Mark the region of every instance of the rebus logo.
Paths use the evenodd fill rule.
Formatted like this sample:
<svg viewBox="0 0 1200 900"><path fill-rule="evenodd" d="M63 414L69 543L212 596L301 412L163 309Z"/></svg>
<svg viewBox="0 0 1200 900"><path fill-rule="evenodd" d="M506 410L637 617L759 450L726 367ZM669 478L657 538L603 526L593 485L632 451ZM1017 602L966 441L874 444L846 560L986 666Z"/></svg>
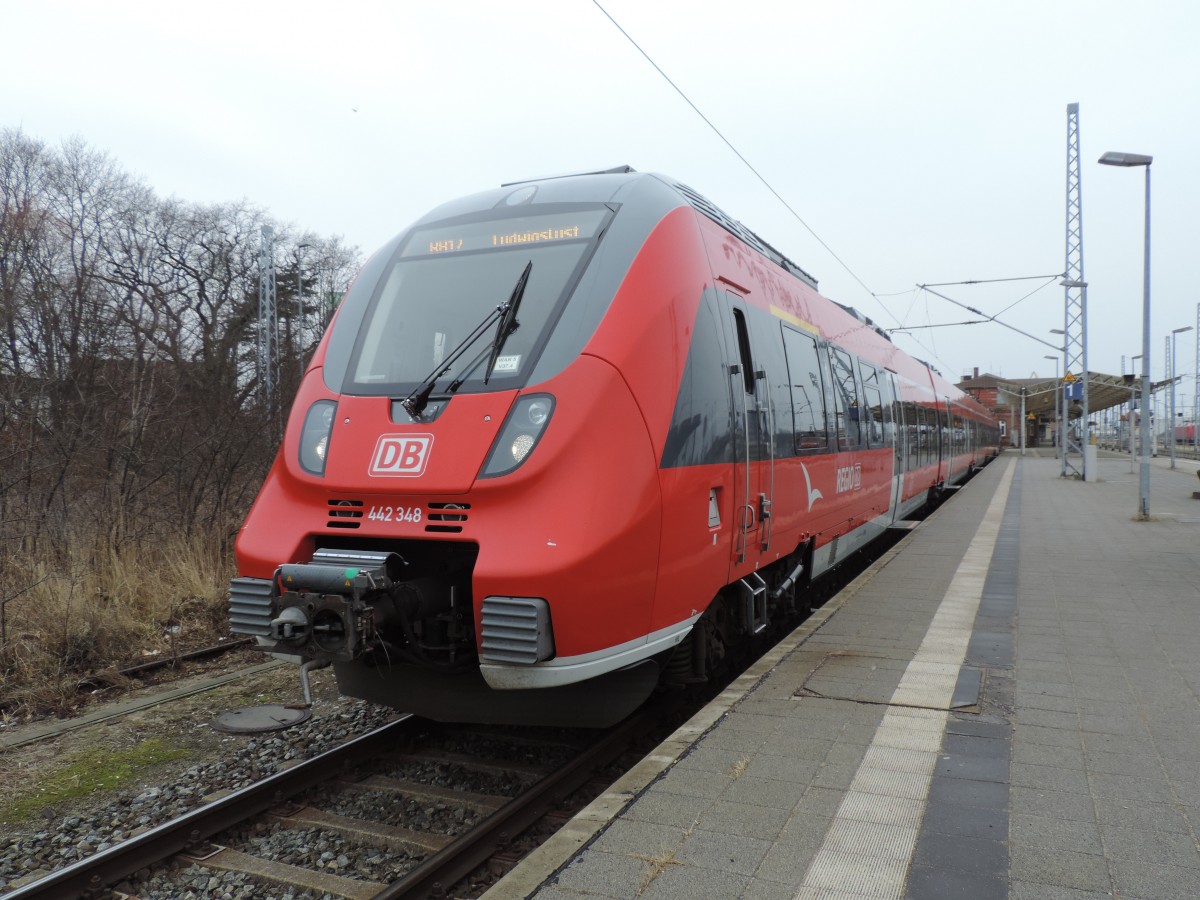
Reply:
<svg viewBox="0 0 1200 900"><path fill-rule="evenodd" d="M422 475L425 470L433 440L433 434L392 434L380 436L372 457L369 474L373 476L394 477L413 477Z"/></svg>

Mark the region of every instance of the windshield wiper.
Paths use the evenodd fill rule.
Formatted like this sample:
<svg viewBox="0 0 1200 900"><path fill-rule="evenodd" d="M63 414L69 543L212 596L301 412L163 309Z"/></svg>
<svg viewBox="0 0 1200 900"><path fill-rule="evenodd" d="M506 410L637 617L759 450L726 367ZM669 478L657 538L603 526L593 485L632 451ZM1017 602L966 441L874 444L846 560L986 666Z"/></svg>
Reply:
<svg viewBox="0 0 1200 900"><path fill-rule="evenodd" d="M506 337L520 325L515 320L515 311L523 293L532 265L530 260L518 281L508 302L495 307L447 357L427 378L402 401L401 405L413 419L419 419L428 404L437 381L450 372L454 364L487 330L494 320L500 319L500 325L493 343L491 361L488 368L488 375ZM477 366L483 357L481 353L463 376L451 385L451 390L455 391Z"/></svg>
<svg viewBox="0 0 1200 900"><path fill-rule="evenodd" d="M509 300L505 306L492 348L483 380L484 384L488 383L500 353L509 335L519 328L520 324L516 317L517 311L524 294L527 282L532 269L532 260L530 260L523 271L514 288Z"/></svg>

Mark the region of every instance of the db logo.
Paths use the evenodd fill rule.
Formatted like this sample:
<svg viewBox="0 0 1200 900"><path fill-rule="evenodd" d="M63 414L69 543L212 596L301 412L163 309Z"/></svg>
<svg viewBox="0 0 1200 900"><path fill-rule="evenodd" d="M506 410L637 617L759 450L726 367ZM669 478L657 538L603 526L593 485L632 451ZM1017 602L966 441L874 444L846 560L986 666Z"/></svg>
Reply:
<svg viewBox="0 0 1200 900"><path fill-rule="evenodd" d="M433 435L428 434L381 435L373 454L369 474L373 476L395 477L418 476L423 475L428 459L429 451L433 442Z"/></svg>

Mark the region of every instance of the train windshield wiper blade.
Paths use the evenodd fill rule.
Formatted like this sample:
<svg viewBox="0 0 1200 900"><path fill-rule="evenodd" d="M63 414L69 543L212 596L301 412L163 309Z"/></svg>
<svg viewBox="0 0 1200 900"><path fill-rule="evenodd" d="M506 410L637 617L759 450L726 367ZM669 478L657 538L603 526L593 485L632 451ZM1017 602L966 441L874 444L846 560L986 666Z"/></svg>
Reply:
<svg viewBox="0 0 1200 900"><path fill-rule="evenodd" d="M423 382L400 403L412 419L418 419L427 406L437 381L450 372L456 362L470 347L474 345L496 319L500 319L500 326L493 344L488 369L488 376L506 337L520 325L515 320L515 312L522 296L532 265L530 260L518 281L508 302L497 306L470 333ZM478 365L485 354L481 353L472 363L464 375L451 384L450 389L454 393Z"/></svg>
<svg viewBox="0 0 1200 900"><path fill-rule="evenodd" d="M414 419L418 419L426 407L437 381L450 372L455 362L483 335L494 320L503 317L506 307L503 303L491 310L480 324L476 326L468 336L452 350L443 363L437 368L422 382L421 386L415 389L401 403L406 412Z"/></svg>
<svg viewBox="0 0 1200 900"><path fill-rule="evenodd" d="M509 335L519 328L520 323L516 318L517 311L524 294L527 282L532 269L532 260L530 260L523 271L514 288L509 300L505 306L492 348L484 376L484 384L488 383L500 353Z"/></svg>

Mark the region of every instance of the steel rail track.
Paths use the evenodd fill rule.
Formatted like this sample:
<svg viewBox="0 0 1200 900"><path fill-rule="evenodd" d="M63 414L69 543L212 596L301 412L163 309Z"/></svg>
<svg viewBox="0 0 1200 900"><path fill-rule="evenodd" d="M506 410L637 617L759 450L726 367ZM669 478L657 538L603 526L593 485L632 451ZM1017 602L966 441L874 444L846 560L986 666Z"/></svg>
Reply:
<svg viewBox="0 0 1200 900"><path fill-rule="evenodd" d="M375 895L374 900L421 900L446 897L449 889L485 864L496 851L548 813L552 806L583 785L601 768L618 758L636 738L652 730L681 704L677 697L670 696L646 705L622 722L607 731L593 744L564 766L543 778L480 823Z"/></svg>
<svg viewBox="0 0 1200 900"><path fill-rule="evenodd" d="M326 781L349 765L394 747L404 733L415 727L420 720L406 714L397 720L165 823L6 894L3 900L30 900L36 898L86 897L114 884L142 869L193 846L226 829L266 811L291 796Z"/></svg>

